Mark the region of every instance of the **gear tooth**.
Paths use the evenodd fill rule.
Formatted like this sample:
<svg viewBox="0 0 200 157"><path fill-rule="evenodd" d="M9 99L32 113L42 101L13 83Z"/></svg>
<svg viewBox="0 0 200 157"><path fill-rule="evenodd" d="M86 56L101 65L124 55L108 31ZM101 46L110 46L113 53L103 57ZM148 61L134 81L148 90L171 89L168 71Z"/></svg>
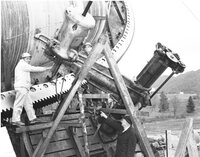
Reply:
<svg viewBox="0 0 200 157"><path fill-rule="evenodd" d="M1 115L1 122L7 121L6 120L7 118L11 118L12 117L12 113L13 111L11 107L10 109L2 110Z"/></svg>

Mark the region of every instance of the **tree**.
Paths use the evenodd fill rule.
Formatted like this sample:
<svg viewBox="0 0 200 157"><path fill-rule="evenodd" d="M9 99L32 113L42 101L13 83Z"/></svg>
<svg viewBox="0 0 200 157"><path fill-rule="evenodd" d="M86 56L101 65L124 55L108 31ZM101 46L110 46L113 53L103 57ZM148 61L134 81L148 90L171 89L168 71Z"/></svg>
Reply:
<svg viewBox="0 0 200 157"><path fill-rule="evenodd" d="M159 112L164 112L169 110L169 104L168 99L164 92L162 91L160 95L160 99Z"/></svg>
<svg viewBox="0 0 200 157"><path fill-rule="evenodd" d="M152 106L151 107L151 111L156 111L158 109L160 101L159 99L159 95L157 93L156 96L155 94L153 98L152 96L151 102Z"/></svg>
<svg viewBox="0 0 200 157"><path fill-rule="evenodd" d="M193 113L195 110L195 105L193 100L191 96L190 96L188 100L188 105L187 103L186 109L187 113Z"/></svg>
<svg viewBox="0 0 200 157"><path fill-rule="evenodd" d="M171 101L173 109L174 116L176 116L179 103L180 103L179 98L178 100L177 96L174 96Z"/></svg>

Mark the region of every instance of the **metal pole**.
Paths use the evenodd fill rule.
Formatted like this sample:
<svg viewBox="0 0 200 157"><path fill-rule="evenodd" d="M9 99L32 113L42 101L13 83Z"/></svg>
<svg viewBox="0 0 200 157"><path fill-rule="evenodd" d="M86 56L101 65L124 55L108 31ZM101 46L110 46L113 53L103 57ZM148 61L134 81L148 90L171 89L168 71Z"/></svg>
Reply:
<svg viewBox="0 0 200 157"><path fill-rule="evenodd" d="M175 73L174 70L168 77L156 90L150 97L151 99L164 85Z"/></svg>
<svg viewBox="0 0 200 157"><path fill-rule="evenodd" d="M91 5L93 1L89 1L83 13L81 13L83 14L81 15L85 17L87 13L88 12Z"/></svg>
<svg viewBox="0 0 200 157"><path fill-rule="evenodd" d="M166 142L166 157L168 157L168 132L169 131L165 130Z"/></svg>

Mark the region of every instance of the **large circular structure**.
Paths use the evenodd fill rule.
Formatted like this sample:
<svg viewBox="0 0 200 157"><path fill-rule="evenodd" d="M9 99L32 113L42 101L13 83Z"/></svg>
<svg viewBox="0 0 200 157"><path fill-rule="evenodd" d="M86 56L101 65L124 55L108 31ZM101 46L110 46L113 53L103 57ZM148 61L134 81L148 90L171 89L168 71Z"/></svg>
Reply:
<svg viewBox="0 0 200 157"><path fill-rule="evenodd" d="M73 6L79 8L83 11L87 4L87 1L77 3L72 1L61 1L58 3L54 1L41 1L39 6L37 2L29 1L1 1L2 15L2 56L1 60L2 70L2 84L1 95L2 115L5 115L4 118L12 116L12 106L15 96L15 92L10 89L12 89L14 68L20 58L20 55L25 51L30 51L32 55L31 64L34 65L42 65L42 66L51 62L43 53L45 45L39 41L34 40L34 35L38 33L44 34L51 38L55 37L55 32L62 26L64 15L64 13L69 6ZM90 7L89 12L95 19L95 26L86 33L88 34L81 34L72 41L71 47L77 48L82 42L95 44L103 31L109 35L109 44L116 60L118 61L122 58L130 44L134 33L134 24L133 13L130 8L128 2L120 1L114 2L94 1ZM44 79L48 74L38 75L40 74L34 74L31 80L39 80L42 84ZM101 57L97 62L107 68L107 64L105 57ZM38 85L35 89L39 92L44 88ZM52 95L46 93L47 97ZM33 103L37 102L35 98Z"/></svg>
<svg viewBox="0 0 200 157"><path fill-rule="evenodd" d="M1 13L2 17L1 21L2 25L2 55L1 60L2 70L2 74L1 78L2 82L2 87L1 91L11 90L12 88L14 68L20 58L20 55L27 50L31 52L32 56L31 65L44 65L50 61L43 53L44 45L34 39L34 35L38 33L44 34L51 38L53 38L55 34L56 30L60 29L63 19L65 9L69 6L73 6L78 7L84 10L84 8L87 4L87 1L80 2L66 1L61 1L57 2L53 1L41 1L39 5L38 2L30 1L1 1ZM100 1L94 1L89 10L89 12L95 19L95 27L89 31L86 37L84 33L78 37L72 42L71 46L78 46L83 40L86 42L95 43L105 28L106 28L109 38L111 49L114 55L116 60L118 61L122 58L130 44L134 33L134 22L133 13L130 8L129 2L119 1L108 2ZM106 65L105 58L101 58L98 62L101 64Z"/></svg>

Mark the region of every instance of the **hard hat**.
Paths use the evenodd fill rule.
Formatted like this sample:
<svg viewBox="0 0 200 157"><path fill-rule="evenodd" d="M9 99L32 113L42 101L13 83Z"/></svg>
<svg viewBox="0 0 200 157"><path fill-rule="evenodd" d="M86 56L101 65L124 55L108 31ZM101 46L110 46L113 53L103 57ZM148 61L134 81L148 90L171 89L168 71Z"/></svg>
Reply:
<svg viewBox="0 0 200 157"><path fill-rule="evenodd" d="M87 46L87 45L92 47L92 44L89 42L87 42L83 45Z"/></svg>
<svg viewBox="0 0 200 157"><path fill-rule="evenodd" d="M21 57L23 58L30 57L32 56L27 52L26 52L24 53L23 53Z"/></svg>

